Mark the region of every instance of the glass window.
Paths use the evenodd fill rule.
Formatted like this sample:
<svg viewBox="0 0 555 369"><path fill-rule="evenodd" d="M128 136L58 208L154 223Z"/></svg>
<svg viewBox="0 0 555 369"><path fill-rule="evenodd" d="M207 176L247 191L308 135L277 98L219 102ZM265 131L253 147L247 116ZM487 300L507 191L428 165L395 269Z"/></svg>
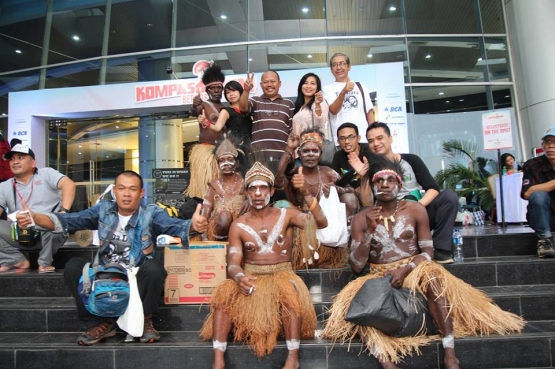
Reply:
<svg viewBox="0 0 555 369"><path fill-rule="evenodd" d="M100 61L98 60L72 64L47 69L45 88L54 88L73 87L99 85L99 75Z"/></svg>
<svg viewBox="0 0 555 369"><path fill-rule="evenodd" d="M491 87L493 99L494 107L495 109L512 108L513 106L512 100L513 91L512 87L508 86L501 86L493 85Z"/></svg>
<svg viewBox="0 0 555 369"><path fill-rule="evenodd" d="M0 99L7 99L8 93L13 92L23 91L34 90L38 89L40 70L35 70L9 74L0 76Z"/></svg>
<svg viewBox="0 0 555 369"><path fill-rule="evenodd" d="M401 5L399 0L382 1L375 1L357 0L349 2L329 0L326 3L327 36L334 36L357 35L368 35L399 34L403 33L402 16L402 12Z"/></svg>
<svg viewBox="0 0 555 369"><path fill-rule="evenodd" d="M46 0L31 0L22 5L11 1L12 5L2 5L0 15L0 48L2 55L0 59L0 72L36 67L41 65L42 48L44 35L46 7Z"/></svg>
<svg viewBox="0 0 555 369"><path fill-rule="evenodd" d="M235 74L241 74L246 73L248 64L247 57L247 46L235 46L206 49L200 49L176 51L174 56L171 61L174 73L179 78L195 78L196 76L193 72L193 67L197 61L204 60L209 61L213 61L218 64L226 75Z"/></svg>
<svg viewBox="0 0 555 369"><path fill-rule="evenodd" d="M48 59L48 64L53 64L81 59L96 57L101 55L105 18L105 6L78 6L73 2L66 0L54 0L49 52Z"/></svg>
<svg viewBox="0 0 555 369"><path fill-rule="evenodd" d="M170 60L170 52L139 56L131 56L114 59L108 59L107 62L105 84L118 83L123 83L145 81L152 81L165 80L174 78L170 72L168 75L168 69L171 65Z"/></svg>
<svg viewBox="0 0 555 369"><path fill-rule="evenodd" d="M476 3L475 0L405 0L404 3L406 19L407 34L458 34L481 33L478 26L477 21Z"/></svg>
<svg viewBox="0 0 555 369"><path fill-rule="evenodd" d="M412 95L414 103L414 114L420 114L456 113L483 110L488 110L488 105L485 86L457 86L438 86L412 87Z"/></svg>
<svg viewBox="0 0 555 369"><path fill-rule="evenodd" d="M482 21L483 32L486 34L497 33L506 33L505 29L503 13L502 5L501 0L479 0L480 10L481 17Z"/></svg>
<svg viewBox="0 0 555 369"><path fill-rule="evenodd" d="M408 38L408 47L410 59L410 66L411 82L416 83L455 82L467 81L472 82L484 81L486 69L486 66L483 60L485 56L481 50L483 43L481 38Z"/></svg>
<svg viewBox="0 0 555 369"><path fill-rule="evenodd" d="M485 38L484 42L485 46L489 76L490 81L494 81L498 82L503 81L510 81L511 79L510 73L507 60L508 60L508 56L505 38Z"/></svg>
<svg viewBox="0 0 555 369"><path fill-rule="evenodd" d="M173 5L171 0L156 1L140 0L112 3L108 54L119 54L151 50L163 49L171 47L172 9Z"/></svg>
<svg viewBox="0 0 555 369"><path fill-rule="evenodd" d="M179 1L177 6L176 43L177 47L202 45L222 43L242 42L247 41L247 7L248 1L239 2L231 1Z"/></svg>

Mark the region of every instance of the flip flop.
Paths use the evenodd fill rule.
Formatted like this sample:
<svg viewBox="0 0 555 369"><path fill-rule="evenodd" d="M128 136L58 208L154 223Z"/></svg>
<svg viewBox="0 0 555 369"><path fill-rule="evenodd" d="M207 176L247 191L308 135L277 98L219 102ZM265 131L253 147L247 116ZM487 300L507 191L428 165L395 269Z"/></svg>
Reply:
<svg viewBox="0 0 555 369"><path fill-rule="evenodd" d="M46 266L39 266L38 271L39 274L49 273L53 273L56 270L54 266L50 265Z"/></svg>
<svg viewBox="0 0 555 369"><path fill-rule="evenodd" d="M24 273L28 271L30 267L30 266L27 260L21 262L16 265L2 266L0 268L0 274L20 273ZM20 267L21 264L26 265L24 268Z"/></svg>

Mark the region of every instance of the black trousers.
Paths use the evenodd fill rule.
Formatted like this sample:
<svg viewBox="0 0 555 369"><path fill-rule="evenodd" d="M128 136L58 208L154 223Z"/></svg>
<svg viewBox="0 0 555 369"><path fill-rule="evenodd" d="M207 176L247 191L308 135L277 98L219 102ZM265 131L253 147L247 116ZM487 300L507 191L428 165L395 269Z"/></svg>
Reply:
<svg viewBox="0 0 555 369"><path fill-rule="evenodd" d="M161 261L154 259L147 259L140 267L137 276L138 289L143 305L144 314L157 314L159 307L159 300L164 290L164 286L167 273ZM89 327L97 325L107 320L107 318L94 315L88 312L77 292L79 281L82 274L83 268L88 261L81 258L72 258L65 264L64 277L66 282L76 303L78 316L82 320L90 323Z"/></svg>
<svg viewBox="0 0 555 369"><path fill-rule="evenodd" d="M433 232L432 238L435 249L450 251L452 248L452 238L454 226L458 210L458 196L453 190L447 189L440 192L438 196L426 207L428 214L430 224L430 228Z"/></svg>

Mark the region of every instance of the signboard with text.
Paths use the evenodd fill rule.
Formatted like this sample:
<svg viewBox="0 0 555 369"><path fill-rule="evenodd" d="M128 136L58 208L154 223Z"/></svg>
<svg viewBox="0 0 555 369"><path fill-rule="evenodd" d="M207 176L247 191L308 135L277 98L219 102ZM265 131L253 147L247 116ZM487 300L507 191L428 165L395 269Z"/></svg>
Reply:
<svg viewBox="0 0 555 369"><path fill-rule="evenodd" d="M484 142L484 150L513 149L512 126L510 111L498 111L495 112L482 113L482 130Z"/></svg>
<svg viewBox="0 0 555 369"><path fill-rule="evenodd" d="M159 169L153 169L152 173L152 177L155 181L154 187L155 199L154 197L155 202L160 202L166 205L179 207L183 199L183 191L188 186L190 177L190 172L189 168L161 168Z"/></svg>

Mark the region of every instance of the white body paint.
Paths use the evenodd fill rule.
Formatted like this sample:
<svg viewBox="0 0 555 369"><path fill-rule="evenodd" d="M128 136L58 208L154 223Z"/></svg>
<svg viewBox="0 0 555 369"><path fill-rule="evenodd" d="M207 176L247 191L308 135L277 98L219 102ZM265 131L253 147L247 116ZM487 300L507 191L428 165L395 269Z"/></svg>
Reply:
<svg viewBox="0 0 555 369"><path fill-rule="evenodd" d="M246 232L254 238L255 242L259 249L258 253L273 253L273 246L276 242L284 239L284 236L280 234L284 224L286 213L286 209L282 207L280 216L278 220L272 229L271 233L269 234L266 242L263 242L259 234L251 227L245 224L241 223L237 223L237 226Z"/></svg>

